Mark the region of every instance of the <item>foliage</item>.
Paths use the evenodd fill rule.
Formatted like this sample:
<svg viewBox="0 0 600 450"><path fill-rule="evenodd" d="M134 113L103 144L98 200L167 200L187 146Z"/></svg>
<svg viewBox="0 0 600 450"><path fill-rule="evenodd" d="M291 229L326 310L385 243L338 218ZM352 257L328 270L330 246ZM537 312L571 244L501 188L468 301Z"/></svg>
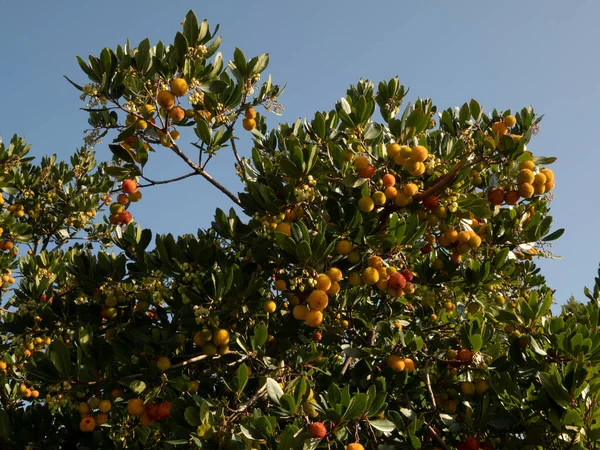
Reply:
<svg viewBox="0 0 600 450"><path fill-rule="evenodd" d="M312 449L341 448L358 441L367 449L452 448L593 449L600 439L598 393L600 278L585 304L571 302L558 317L552 314L553 292L532 259L551 255L548 244L564 231L552 231L549 204L554 183L553 158L534 156L527 148L541 121L533 109L486 113L474 99L459 108L440 111L426 98L400 109L408 91L394 78L377 86L362 79L329 111L317 112L313 118L268 129L262 111L278 113L281 88L261 78L269 59L267 54L249 59L238 48L228 64L219 52L220 37L190 11L172 44L127 44L78 61L90 82L82 86L70 81L82 94L91 127L84 146L66 164L48 156L35 165L22 138L0 145L2 283L5 302L0 324L0 441L9 448L49 449L226 448ZM192 176L203 176L244 212L217 210L211 227L194 235L154 237L131 218L144 189ZM172 180L150 180L143 171L158 148L171 151L192 171ZM236 170L245 191L235 195L207 172L207 163L221 152L232 150L237 160ZM97 164L91 148L107 135L111 137L112 162ZM239 123L253 135L251 158L241 157L237 150ZM176 142L182 132L196 135L189 154Z"/></svg>

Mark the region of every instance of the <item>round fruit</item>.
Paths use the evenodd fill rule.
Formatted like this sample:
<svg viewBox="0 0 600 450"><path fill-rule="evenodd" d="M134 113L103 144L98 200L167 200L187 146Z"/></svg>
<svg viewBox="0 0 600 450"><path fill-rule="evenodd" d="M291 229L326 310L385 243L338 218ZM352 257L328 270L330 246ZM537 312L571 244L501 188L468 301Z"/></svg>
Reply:
<svg viewBox="0 0 600 450"><path fill-rule="evenodd" d="M370 165L363 169L358 170L358 174L360 178L370 178L374 175L375 171L375 170L374 166Z"/></svg>
<svg viewBox="0 0 600 450"><path fill-rule="evenodd" d="M138 416L140 416L144 411L144 401L138 398L134 398L129 400L127 407L127 411L129 415Z"/></svg>
<svg viewBox="0 0 600 450"><path fill-rule="evenodd" d="M540 171L541 175L542 173L546 178L546 182L550 182L554 181L554 173L551 169L545 168Z"/></svg>
<svg viewBox="0 0 600 450"><path fill-rule="evenodd" d="M263 311L267 313L272 313L276 311L277 307L276 303L274 301L270 300L266 301L265 301L263 305Z"/></svg>
<svg viewBox="0 0 600 450"><path fill-rule="evenodd" d="M392 186L396 183L396 179L395 179L394 175L387 173L389 174L385 174L382 179L383 186L387 187Z"/></svg>
<svg viewBox="0 0 600 450"><path fill-rule="evenodd" d="M168 370L171 366L171 363L168 357L162 357L158 359L157 364L158 369L164 372L164 371Z"/></svg>
<svg viewBox="0 0 600 450"><path fill-rule="evenodd" d="M274 285L274 289L279 291L283 291L286 290L287 286L285 280L279 279L275 281Z"/></svg>
<svg viewBox="0 0 600 450"><path fill-rule="evenodd" d="M106 423L108 422L108 418L107 414L103 413L97 413L94 417L95 421L97 425L101 425Z"/></svg>
<svg viewBox="0 0 600 450"><path fill-rule="evenodd" d="M457 359L464 362L470 362L472 358L472 352L468 349L462 349L458 351L457 355Z"/></svg>
<svg viewBox="0 0 600 450"><path fill-rule="evenodd" d="M533 196L535 191L534 187L532 184L528 183L523 183L518 185L518 192L521 197L525 198L529 198Z"/></svg>
<svg viewBox="0 0 600 450"><path fill-rule="evenodd" d="M510 128L516 125L516 117L512 115L511 115L504 117L504 124L508 127Z"/></svg>
<svg viewBox="0 0 600 450"><path fill-rule="evenodd" d="M228 331L224 329L219 329L213 333L212 339L213 343L217 346L224 345L228 344L230 339L230 335Z"/></svg>
<svg viewBox="0 0 600 450"><path fill-rule="evenodd" d="M212 331L207 329L206 329L199 331L194 335L193 340L194 344L199 347L203 347L206 343L212 339Z"/></svg>
<svg viewBox="0 0 600 450"><path fill-rule="evenodd" d="M313 422L309 427L309 434L311 438L316 438L320 439L324 438L327 434L327 431L325 425L321 422Z"/></svg>
<svg viewBox="0 0 600 450"><path fill-rule="evenodd" d="M398 193L397 189L393 186L385 187L384 194L386 198L387 199L391 200L395 199Z"/></svg>
<svg viewBox="0 0 600 450"><path fill-rule="evenodd" d="M431 210L435 209L438 205L439 203L439 199L435 196L429 196L424 199L423 200L423 206L427 209Z"/></svg>
<svg viewBox="0 0 600 450"><path fill-rule="evenodd" d="M319 310L310 310L309 312L308 310L304 319L306 324L307 325L314 328L320 326L323 321L323 315L321 311Z"/></svg>
<svg viewBox="0 0 600 450"><path fill-rule="evenodd" d="M249 119L255 119L257 115L257 114L256 110L252 107L250 107L246 109L245 113L245 117Z"/></svg>
<svg viewBox="0 0 600 450"><path fill-rule="evenodd" d="M275 231L283 233L287 235L287 236L291 236L291 224L290 224L286 222L280 222L275 229Z"/></svg>
<svg viewBox="0 0 600 450"><path fill-rule="evenodd" d="M352 247L353 247L351 242L347 240L338 240L336 244L336 252L341 255L347 255L352 251Z"/></svg>
<svg viewBox="0 0 600 450"><path fill-rule="evenodd" d="M102 413L107 413L111 410L112 404L110 400L103 400L99 403L98 408Z"/></svg>
<svg viewBox="0 0 600 450"><path fill-rule="evenodd" d="M520 163L519 168L522 169L528 169L532 171L535 169L535 164L533 160L527 160L529 161L524 161Z"/></svg>
<svg viewBox="0 0 600 450"><path fill-rule="evenodd" d="M329 278L332 282L338 282L342 280L343 275L341 270L337 268L333 267L332 267L328 270L327 274Z"/></svg>
<svg viewBox="0 0 600 450"><path fill-rule="evenodd" d="M364 156L359 156L355 158L354 163L355 168L360 171L361 170L365 169L370 166L370 164L368 158Z"/></svg>
<svg viewBox="0 0 600 450"><path fill-rule="evenodd" d="M178 122L184 119L185 117L185 110L179 106L176 106L169 110L169 115L174 122Z"/></svg>
<svg viewBox="0 0 600 450"><path fill-rule="evenodd" d="M411 152L410 159L417 162L422 162L426 160L428 155L428 151L424 146L418 145L414 147L413 147Z"/></svg>
<svg viewBox="0 0 600 450"><path fill-rule="evenodd" d="M127 179L122 182L122 186L121 187L123 191L127 194L131 194L137 191L137 184L135 180L131 179Z"/></svg>
<svg viewBox="0 0 600 450"><path fill-rule="evenodd" d="M546 176L542 173L540 172L541 173L535 174L533 184L536 185L541 185L545 184L547 180Z"/></svg>
<svg viewBox="0 0 600 450"><path fill-rule="evenodd" d="M359 443L352 443L347 445L345 450L364 450L364 446Z"/></svg>
<svg viewBox="0 0 600 450"><path fill-rule="evenodd" d="M475 384L471 382L463 382L461 385L461 390L466 396L470 396L474 394L475 392Z"/></svg>
<svg viewBox="0 0 600 450"><path fill-rule="evenodd" d="M157 99L157 103L163 108L167 110L169 110L174 106L175 102L175 97L172 92L165 90L158 92Z"/></svg>
<svg viewBox="0 0 600 450"><path fill-rule="evenodd" d="M315 290L311 292L308 298L308 302L311 309L312 310L320 311L327 307L328 303L328 297L325 291L319 289L315 289Z"/></svg>
<svg viewBox="0 0 600 450"><path fill-rule="evenodd" d="M504 122L497 122L492 125L492 132L497 135L500 136L508 134L508 128Z"/></svg>
<svg viewBox="0 0 600 450"><path fill-rule="evenodd" d="M256 123L255 119L244 118L242 121L242 125L245 130L250 131L254 130L256 127Z"/></svg>
<svg viewBox="0 0 600 450"><path fill-rule="evenodd" d="M298 320L305 320L308 310L306 306L304 305L296 305L293 309L292 313L294 318Z"/></svg>
<svg viewBox="0 0 600 450"><path fill-rule="evenodd" d="M376 268L372 267L368 267L363 270L362 275L361 277L365 284L370 285L376 284L379 280L379 273Z"/></svg>
<svg viewBox="0 0 600 450"><path fill-rule="evenodd" d="M527 168L523 168L525 169L521 169L517 176L517 182L518 184L527 183L533 183L535 176L532 170L531 170Z"/></svg>
<svg viewBox="0 0 600 450"><path fill-rule="evenodd" d="M480 236L473 234L475 235L470 236L468 243L469 247L474 248L476 248L480 246L482 242L482 240Z"/></svg>
<svg viewBox="0 0 600 450"><path fill-rule="evenodd" d="M176 78L171 81L170 86L171 91L175 96L179 97L183 96L187 93L189 88L187 83L185 79L181 78Z"/></svg>
<svg viewBox="0 0 600 450"><path fill-rule="evenodd" d="M331 287L332 281L328 275L326 274L319 274L317 277L317 282L315 286L314 287L319 290L326 291Z"/></svg>
<svg viewBox="0 0 600 450"><path fill-rule="evenodd" d="M334 282L330 285L332 286L325 292L329 295L335 295L339 292L341 288L339 284L340 283Z"/></svg>
<svg viewBox="0 0 600 450"><path fill-rule="evenodd" d="M361 275L357 272L351 272L348 278L348 283L352 286L359 286L362 284L362 280Z"/></svg>
<svg viewBox="0 0 600 450"><path fill-rule="evenodd" d="M385 193L380 191L377 191L373 193L371 198L375 206L381 206L385 204L387 200Z"/></svg>
<svg viewBox="0 0 600 450"><path fill-rule="evenodd" d="M360 211L366 213L371 212L374 208L374 202L372 198L370 197L362 197L358 202L358 206Z"/></svg>
<svg viewBox="0 0 600 450"><path fill-rule="evenodd" d="M413 360L409 358L405 358L403 361L405 366L405 370L410 373L411 371L412 373L415 369L415 365Z"/></svg>
<svg viewBox="0 0 600 450"><path fill-rule="evenodd" d="M411 203L413 198L411 196L407 196L404 192L401 192L396 195L394 201L396 205L402 207L407 206Z"/></svg>
<svg viewBox="0 0 600 450"><path fill-rule="evenodd" d="M405 368L405 364L403 359L396 355L390 355L387 359L387 365L393 370L397 372L402 372Z"/></svg>
<svg viewBox="0 0 600 450"><path fill-rule="evenodd" d="M504 202L509 205L513 205L517 204L520 198L520 195L518 191L509 191L505 193Z"/></svg>
<svg viewBox="0 0 600 450"><path fill-rule="evenodd" d="M400 152L401 148L399 144L395 143L388 143L386 147L387 153L389 157L393 158L400 154Z"/></svg>
<svg viewBox="0 0 600 450"><path fill-rule="evenodd" d="M501 205L504 201L504 189L501 187L491 189L488 193L488 198L489 202L493 205Z"/></svg>
<svg viewBox="0 0 600 450"><path fill-rule="evenodd" d="M95 419L91 416L86 416L81 419L79 427L82 432L91 432L95 430L96 424Z"/></svg>
<svg viewBox="0 0 600 450"><path fill-rule="evenodd" d="M210 357L216 355L218 351L217 346L214 344L209 342L202 346L201 350L202 354L203 354Z"/></svg>

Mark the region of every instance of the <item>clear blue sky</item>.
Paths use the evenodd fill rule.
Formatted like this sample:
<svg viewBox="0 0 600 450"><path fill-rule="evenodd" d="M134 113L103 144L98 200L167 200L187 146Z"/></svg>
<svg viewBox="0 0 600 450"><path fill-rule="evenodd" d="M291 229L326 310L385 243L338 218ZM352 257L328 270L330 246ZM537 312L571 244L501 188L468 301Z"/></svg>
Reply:
<svg viewBox="0 0 600 450"><path fill-rule="evenodd" d="M476 98L487 109L514 109L532 105L545 116L540 133L528 147L536 154L559 157L554 166L557 182L552 209L556 226L568 229L553 251L565 259L539 263L562 303L572 292L582 301L582 287L592 284L600 258L600 244L597 235L600 210L596 194L600 155L595 134L600 93L600 61L598 57L600 2L589 0L570 2L551 0L507 0L502 2L462 1L300 1L205 2L107 1L100 3L65 0L58 2L3 2L0 17L0 133L6 141L14 133L27 137L36 156L53 153L64 159L81 144L82 131L88 124L76 91L61 76L66 75L78 82L86 83L74 57L98 54L103 47L113 47L129 38L134 45L146 37L170 42L188 10L193 8L200 19L207 18L212 26L220 22L224 57L228 59L237 45L250 57L267 51L272 56L269 70L275 82L289 86L281 99L286 109L281 120L290 121L332 108L350 84L362 77L377 81L398 75L402 83L411 88L409 99L428 96L442 109ZM228 199L197 177L177 184L144 191L144 201L131 209L138 222L157 231L180 234L208 226L216 207L229 208ZM150 161L148 173L156 179L187 173L179 159L162 156ZM224 154L208 169L234 191L240 187L231 174L232 159ZM109 157L106 145L97 148L101 160Z"/></svg>

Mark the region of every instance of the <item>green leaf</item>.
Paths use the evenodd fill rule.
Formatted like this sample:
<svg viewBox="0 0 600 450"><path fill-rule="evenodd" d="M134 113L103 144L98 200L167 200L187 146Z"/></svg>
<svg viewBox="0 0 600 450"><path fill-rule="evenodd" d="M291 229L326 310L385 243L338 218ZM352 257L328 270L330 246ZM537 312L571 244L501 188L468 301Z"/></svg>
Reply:
<svg viewBox="0 0 600 450"><path fill-rule="evenodd" d="M366 406L367 398L364 393L359 393L354 396L351 399L346 410L342 416L342 420L351 420L356 418L360 416L364 411Z"/></svg>
<svg viewBox="0 0 600 450"><path fill-rule="evenodd" d="M559 238L564 234L565 230L566 229L561 228L553 232L542 238L541 239L542 241L549 242L555 240Z"/></svg>
<svg viewBox="0 0 600 450"><path fill-rule="evenodd" d="M210 145L212 141L212 131L207 121L203 119L199 120L195 129L197 135L202 141L205 145Z"/></svg>
<svg viewBox="0 0 600 450"><path fill-rule="evenodd" d="M289 395L285 394L280 397L280 402L282 406L283 407L291 414L295 414L296 410L296 403L293 397Z"/></svg>
<svg viewBox="0 0 600 450"><path fill-rule="evenodd" d="M252 75L259 74L264 71L267 67L269 63L269 54L265 53L255 58L253 58L248 67L251 76Z"/></svg>
<svg viewBox="0 0 600 450"><path fill-rule="evenodd" d="M472 347L473 351L478 351L481 349L482 345L482 336L479 334L475 334L470 336L469 340Z"/></svg>
<svg viewBox="0 0 600 450"><path fill-rule="evenodd" d="M560 380L559 375L555 367L553 373L542 372L538 373L542 386L549 396L551 398L560 406L565 409L569 408L570 401L570 397L569 393Z"/></svg>
<svg viewBox="0 0 600 450"><path fill-rule="evenodd" d="M67 377L72 375L72 365L70 356L70 352L68 346L61 340L57 340L53 343L50 354L50 357L54 365L60 374Z"/></svg>
<svg viewBox="0 0 600 450"><path fill-rule="evenodd" d="M268 336L268 330L266 325L261 323L262 324L259 324L254 327L254 331L255 345L260 348L261 347L266 343Z"/></svg>
<svg viewBox="0 0 600 450"><path fill-rule="evenodd" d="M184 413L184 417L187 423L192 426L195 427L199 426L201 422L199 412L197 408L190 406L185 409Z"/></svg>
<svg viewBox="0 0 600 450"><path fill-rule="evenodd" d="M187 14L184 20L183 33L187 40L190 45L195 46L198 42L199 32L199 28L198 21L193 11L191 9Z"/></svg>
<svg viewBox="0 0 600 450"><path fill-rule="evenodd" d="M279 405L280 403L280 399L284 394L283 390L276 380L271 378L267 378L266 383L266 387L269 398L274 402Z"/></svg>
<svg viewBox="0 0 600 450"><path fill-rule="evenodd" d="M213 81L201 83L198 88L204 92L216 94L221 93L225 91L229 85L225 82L220 80L213 80Z"/></svg>
<svg viewBox="0 0 600 450"><path fill-rule="evenodd" d="M395 428L395 427L394 423L388 420L384 419L378 419L380 420L375 420L367 422L372 426L372 427L380 431L385 432L392 432Z"/></svg>
<svg viewBox="0 0 600 450"><path fill-rule="evenodd" d="M243 363L238 367L237 371L236 384L238 396L243 391L248 381L248 374L249 376L248 367Z"/></svg>
<svg viewBox="0 0 600 450"><path fill-rule="evenodd" d="M248 68L247 67L247 60L243 52L238 48L236 48L234 52L234 61L236 68L239 72L242 77L246 77Z"/></svg>
<svg viewBox="0 0 600 450"><path fill-rule="evenodd" d="M151 61L150 42L148 38L147 38L140 42L135 55L135 60L136 66L140 71L145 72L150 68Z"/></svg>
<svg viewBox="0 0 600 450"><path fill-rule="evenodd" d="M129 384L129 388L135 393L137 394L141 394L146 388L146 383L140 380L134 380Z"/></svg>

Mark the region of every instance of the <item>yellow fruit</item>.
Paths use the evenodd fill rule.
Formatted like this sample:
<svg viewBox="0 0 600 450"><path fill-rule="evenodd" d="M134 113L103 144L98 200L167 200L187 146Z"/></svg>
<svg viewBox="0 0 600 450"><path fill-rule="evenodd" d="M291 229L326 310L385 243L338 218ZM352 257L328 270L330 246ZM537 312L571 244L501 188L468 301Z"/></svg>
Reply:
<svg viewBox="0 0 600 450"><path fill-rule="evenodd" d="M332 267L328 270L327 274L329 278L332 282L338 282L342 280L343 275L341 270L337 268L333 267Z"/></svg>
<svg viewBox="0 0 600 450"><path fill-rule="evenodd" d="M424 164L420 162L419 161L417 168L413 170L409 171L412 176L419 176L425 173L426 168Z"/></svg>
<svg viewBox="0 0 600 450"><path fill-rule="evenodd" d="M256 127L256 123L255 119L244 118L242 121L242 125L245 130L250 131L254 130Z"/></svg>
<svg viewBox="0 0 600 450"><path fill-rule="evenodd" d="M387 154L390 158L394 158L395 156L399 155L401 148L400 144L394 143L388 143L386 147L387 153Z"/></svg>
<svg viewBox="0 0 600 450"><path fill-rule="evenodd" d="M328 295L335 295L340 292L340 287L339 283L335 282L334 281L331 285L331 287L326 291Z"/></svg>
<svg viewBox="0 0 600 450"><path fill-rule="evenodd" d="M547 180L545 175L544 174L540 172L541 173L535 174L535 176L533 182L534 185L541 185L545 184Z"/></svg>
<svg viewBox="0 0 600 450"><path fill-rule="evenodd" d="M397 188L393 186L389 186L385 188L384 194L386 198L386 199L393 200L395 199L398 193Z"/></svg>
<svg viewBox="0 0 600 450"><path fill-rule="evenodd" d="M230 335L228 331L224 329L219 329L213 333L212 339L213 343L217 346L224 345L228 344L230 339Z"/></svg>
<svg viewBox="0 0 600 450"><path fill-rule="evenodd" d="M98 408L102 413L107 413L111 410L112 404L110 400L103 400L99 403Z"/></svg>
<svg viewBox="0 0 600 450"><path fill-rule="evenodd" d="M202 354L203 354L210 357L216 355L218 351L217 346L212 343L209 342L202 346L201 350Z"/></svg>
<svg viewBox="0 0 600 450"><path fill-rule="evenodd" d="M357 170L362 170L367 168L370 164L369 160L367 157L363 156L357 156L354 161L354 165Z"/></svg>
<svg viewBox="0 0 600 450"><path fill-rule="evenodd" d="M0 371L6 371L7 367L7 365L4 361L0 361Z"/></svg>
<svg viewBox="0 0 600 450"><path fill-rule="evenodd" d="M204 345L209 341L212 339L212 331L207 329L205 329L198 332L194 334L193 340L195 345L200 347Z"/></svg>
<svg viewBox="0 0 600 450"><path fill-rule="evenodd" d="M492 125L492 132L497 135L500 136L508 134L508 128L504 122L497 122Z"/></svg>
<svg viewBox="0 0 600 450"><path fill-rule="evenodd" d="M471 235L468 231L465 230L458 233L457 240L459 243L460 244L461 244L469 242Z"/></svg>
<svg viewBox="0 0 600 450"><path fill-rule="evenodd" d="M545 185L544 184L546 193L547 192L551 191L554 187L555 185L555 181L553 180L551 181L547 181ZM13 278L10 279L13 280L15 279ZM11 281L13 282L15 281Z"/></svg>
<svg viewBox="0 0 600 450"><path fill-rule="evenodd" d="M352 286L359 286L362 284L362 280L361 275L357 272L351 272L348 278L348 283Z"/></svg>
<svg viewBox="0 0 600 450"><path fill-rule="evenodd" d="M471 248L476 248L480 246L482 241L480 236L476 235L472 235L469 240L468 243Z"/></svg>
<svg viewBox="0 0 600 450"><path fill-rule="evenodd" d="M545 184L535 184L533 185L534 189L534 193L537 195L541 195L545 193Z"/></svg>
<svg viewBox="0 0 600 450"><path fill-rule="evenodd" d="M349 262L353 264L355 264L359 262L361 258L361 256L358 252L354 251L353 251L349 253L347 257Z"/></svg>
<svg viewBox="0 0 600 450"><path fill-rule="evenodd" d="M488 387L489 389L489 384L487 380L479 379L475 381L475 390L478 394L482 394L487 391Z"/></svg>
<svg viewBox="0 0 600 450"><path fill-rule="evenodd" d="M521 169L517 176L517 182L518 184L527 183L533 183L535 178L535 176L532 170L525 168Z"/></svg>
<svg viewBox="0 0 600 450"><path fill-rule="evenodd" d="M79 403L78 410L81 415L84 416L90 413L91 411L90 407L89 407L88 403L84 402L80 402L82 403Z"/></svg>
<svg viewBox="0 0 600 450"><path fill-rule="evenodd" d="M405 358L404 361L405 366L405 370L410 373L411 372L413 372L415 368L415 365L413 360L409 358Z"/></svg>
<svg viewBox="0 0 600 450"><path fill-rule="evenodd" d="M154 114L155 110L154 106L150 104L145 104L141 109L141 113L143 117L148 118L152 116Z"/></svg>
<svg viewBox="0 0 600 450"><path fill-rule="evenodd" d="M274 285L274 289L279 291L283 291L286 290L287 286L285 280L279 279L275 281Z"/></svg>
<svg viewBox="0 0 600 450"><path fill-rule="evenodd" d="M190 382L193 383L188 392L192 393L196 393L198 391L199 387L199 382L194 380L194 381Z"/></svg>
<svg viewBox="0 0 600 450"><path fill-rule="evenodd" d="M323 321L323 315L321 311L319 310L309 310L311 311L307 311L305 318L305 322L309 327L313 327L314 328L320 326Z"/></svg>
<svg viewBox="0 0 600 450"><path fill-rule="evenodd" d="M535 164L533 160L527 160L529 161L524 161L520 163L519 167L522 171L522 169L527 169L533 171L535 168Z"/></svg>
<svg viewBox="0 0 600 450"><path fill-rule="evenodd" d="M364 446L359 443L351 443L346 446L345 450L364 450Z"/></svg>
<svg viewBox="0 0 600 450"><path fill-rule="evenodd" d="M99 413L94 416L95 422L97 425L101 425L106 423L108 422L108 418L107 414L103 413Z"/></svg>
<svg viewBox="0 0 600 450"><path fill-rule="evenodd" d="M152 426L155 422L155 420L149 418L149 416L145 412L140 415L140 425L145 426Z"/></svg>
<svg viewBox="0 0 600 450"><path fill-rule="evenodd" d="M274 301L270 300L266 301L265 301L263 305L263 311L267 313L272 313L276 311L277 307L276 303Z"/></svg>
<svg viewBox="0 0 600 450"><path fill-rule="evenodd" d="M145 129L148 127L148 123L144 120L141 119L136 121L134 127L136 128L134 129L141 130Z"/></svg>
<svg viewBox="0 0 600 450"><path fill-rule="evenodd" d="M406 146L401 146L399 156L404 159L409 159L412 155L412 149L408 146L404 145Z"/></svg>
<svg viewBox="0 0 600 450"><path fill-rule="evenodd" d="M470 396L474 394L475 392L475 384L471 382L463 382L461 385L461 390L465 395Z"/></svg>
<svg viewBox="0 0 600 450"><path fill-rule="evenodd" d="M376 268L370 267L368 267L363 270L362 275L362 280L363 280L365 284L370 285L376 284L379 280L379 273Z"/></svg>
<svg viewBox="0 0 600 450"><path fill-rule="evenodd" d="M283 233L287 235L287 236L291 236L291 224L290 224L286 222L280 222L275 229L275 231Z"/></svg>
<svg viewBox="0 0 600 450"><path fill-rule="evenodd" d="M524 198L528 198L532 197L535 191L533 185L529 183L521 183L523 184L519 184L518 189L519 195Z"/></svg>
<svg viewBox="0 0 600 450"><path fill-rule="evenodd" d="M371 198L376 206L381 206L385 204L387 199L385 193L380 191L377 191L373 193Z"/></svg>
<svg viewBox="0 0 600 450"><path fill-rule="evenodd" d="M369 267L378 268L383 267L383 263L382 259L378 256L377 255L373 255L368 258L367 263Z"/></svg>
<svg viewBox="0 0 600 450"><path fill-rule="evenodd" d="M457 360L458 358L458 351L454 349L448 349L446 353L446 358L449 360Z"/></svg>
<svg viewBox="0 0 600 450"><path fill-rule="evenodd" d="M162 357L158 359L157 364L158 369L164 372L164 371L168 370L171 366L171 363L168 357Z"/></svg>
<svg viewBox="0 0 600 450"><path fill-rule="evenodd" d="M336 252L341 255L348 255L352 250L353 246L351 242L347 240L339 240L336 244Z"/></svg>
<svg viewBox="0 0 600 450"><path fill-rule="evenodd" d="M157 103L163 108L167 110L169 110L174 106L175 100L175 96L169 91L165 90L158 92L157 99Z"/></svg>
<svg viewBox="0 0 600 450"><path fill-rule="evenodd" d="M315 286L314 287L319 290L326 291L331 287L332 281L328 275L326 274L319 274L317 277L317 282Z"/></svg>
<svg viewBox="0 0 600 450"><path fill-rule="evenodd" d="M512 115L511 115L504 117L504 124L508 127L510 128L516 125L516 117Z"/></svg>
<svg viewBox="0 0 600 450"><path fill-rule="evenodd" d="M252 107L250 107L246 109L245 113L244 113L246 118L251 119L255 119L257 115L257 114L256 110Z"/></svg>
<svg viewBox="0 0 600 450"><path fill-rule="evenodd" d="M405 368L405 364L403 359L396 355L390 355L387 359L387 365L393 370L397 372L402 372Z"/></svg>
<svg viewBox="0 0 600 450"><path fill-rule="evenodd" d="M387 291L388 287L388 280L386 279L381 279L376 283L376 287L381 291Z"/></svg>
<svg viewBox="0 0 600 450"><path fill-rule="evenodd" d="M394 201L397 206L403 207L408 205L412 202L412 198L411 196L407 196L404 192L399 192L396 196L394 200Z"/></svg>
<svg viewBox="0 0 600 450"><path fill-rule="evenodd" d="M131 415L136 416L140 416L144 411L144 401L138 398L134 398L129 400L127 407L128 414Z"/></svg>
<svg viewBox="0 0 600 450"><path fill-rule="evenodd" d="M362 197L358 202L358 206L360 211L366 213L371 212L374 208L374 202L372 198L370 197Z"/></svg>
<svg viewBox="0 0 600 450"><path fill-rule="evenodd" d="M227 345L222 345L217 348L217 353L222 356L222 355L226 355L229 351L229 346Z"/></svg>
<svg viewBox="0 0 600 450"><path fill-rule="evenodd" d="M173 80L172 80L170 84L170 88L172 93L176 96L179 97L183 96L187 94L189 88L187 83L185 79L181 78L177 78Z"/></svg>
<svg viewBox="0 0 600 450"><path fill-rule="evenodd" d="M294 318L298 320L304 320L308 311L307 307L304 305L296 305L293 309L292 313Z"/></svg>
<svg viewBox="0 0 600 450"><path fill-rule="evenodd" d="M410 159L417 162L422 162L426 160L428 156L428 151L424 146L418 145L414 147L413 147L411 152Z"/></svg>
<svg viewBox="0 0 600 450"><path fill-rule="evenodd" d="M312 291L308 298L308 302L311 310L315 310L320 311L327 307L328 303L328 297L326 292L322 290L316 289Z"/></svg>
<svg viewBox="0 0 600 450"><path fill-rule="evenodd" d="M554 181L554 173L551 169L545 168L540 171L541 174L545 175L546 179L546 183Z"/></svg>

